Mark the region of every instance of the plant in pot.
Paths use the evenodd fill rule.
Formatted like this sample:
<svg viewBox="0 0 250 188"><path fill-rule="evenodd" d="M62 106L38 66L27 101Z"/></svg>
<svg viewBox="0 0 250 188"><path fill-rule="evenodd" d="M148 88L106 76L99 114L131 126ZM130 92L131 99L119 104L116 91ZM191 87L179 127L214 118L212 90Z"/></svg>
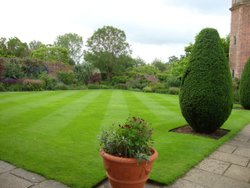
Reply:
<svg viewBox="0 0 250 188"><path fill-rule="evenodd" d="M158 153L153 147L153 142L151 138L152 130L149 125L146 121L138 117L129 117L125 123L118 125L114 125L103 130L100 135L100 141L101 147L100 154L103 158L103 162L106 173L110 183L113 188L143 188L145 183L149 177L149 174L152 168L154 160L158 157Z"/></svg>

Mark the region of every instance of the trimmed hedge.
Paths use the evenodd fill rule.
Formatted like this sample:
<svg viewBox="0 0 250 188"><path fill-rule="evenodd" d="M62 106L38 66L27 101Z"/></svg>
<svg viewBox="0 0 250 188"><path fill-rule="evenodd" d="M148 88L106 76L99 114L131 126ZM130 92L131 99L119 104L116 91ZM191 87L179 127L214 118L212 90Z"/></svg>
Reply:
<svg viewBox="0 0 250 188"><path fill-rule="evenodd" d="M245 65L244 69L241 76L240 87L240 102L242 106L246 109L250 109L250 57L249 59Z"/></svg>
<svg viewBox="0 0 250 188"><path fill-rule="evenodd" d="M217 130L228 118L231 112L233 105L232 82L229 65L226 59L218 32L214 29L210 28L206 28L200 32L196 39L193 50L190 56L189 64L184 74L180 92L180 105L183 116L189 124L196 132L207 133L211 133Z"/></svg>

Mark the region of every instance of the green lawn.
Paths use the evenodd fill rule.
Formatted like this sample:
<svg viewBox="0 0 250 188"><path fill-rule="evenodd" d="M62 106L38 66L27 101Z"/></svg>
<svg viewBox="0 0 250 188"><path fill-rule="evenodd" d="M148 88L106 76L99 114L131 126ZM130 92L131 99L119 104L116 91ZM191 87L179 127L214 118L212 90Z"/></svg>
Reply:
<svg viewBox="0 0 250 188"><path fill-rule="evenodd" d="M140 116L150 122L154 130L155 147L159 153L159 157L154 166L150 179L163 183L169 184L182 175L189 169L196 164L220 145L234 135L243 127L250 122L250 112L243 110L234 110L231 116L223 127L231 130L229 134L220 140L215 140L196 136L167 132L171 129L185 124L185 121L181 114L177 96L114 90L90 90L86 91L65 91L0 93L0 159L4 160L24 168L38 173L48 178L60 181L74 188L87 187L93 186L105 177L105 173L102 164L102 160L98 152L99 148L97 137L102 127L107 126L115 122L122 122L130 115Z"/></svg>

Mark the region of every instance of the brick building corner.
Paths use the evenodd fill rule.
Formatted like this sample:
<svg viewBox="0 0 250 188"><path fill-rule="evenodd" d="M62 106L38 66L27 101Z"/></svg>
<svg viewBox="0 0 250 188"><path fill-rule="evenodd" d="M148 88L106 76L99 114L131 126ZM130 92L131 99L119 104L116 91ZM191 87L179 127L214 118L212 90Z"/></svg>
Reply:
<svg viewBox="0 0 250 188"><path fill-rule="evenodd" d="M231 12L231 26L230 39L229 60L230 65L232 74L233 77L240 78L242 72L245 64L250 56L250 0L232 0L232 7L230 8Z"/></svg>

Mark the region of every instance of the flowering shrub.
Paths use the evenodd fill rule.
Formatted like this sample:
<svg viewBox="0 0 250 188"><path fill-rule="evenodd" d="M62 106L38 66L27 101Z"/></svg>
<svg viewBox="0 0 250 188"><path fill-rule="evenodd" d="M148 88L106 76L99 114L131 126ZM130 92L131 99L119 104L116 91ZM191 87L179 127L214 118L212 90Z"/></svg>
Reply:
<svg viewBox="0 0 250 188"><path fill-rule="evenodd" d="M120 157L131 158L136 158L140 162L144 160L149 160L149 156L151 156L152 152L151 148L153 144L151 137L152 133L152 128L150 128L148 123L144 120L138 117L129 117L125 123L117 126L114 125L103 130L100 136L100 144L103 149L106 153Z"/></svg>

